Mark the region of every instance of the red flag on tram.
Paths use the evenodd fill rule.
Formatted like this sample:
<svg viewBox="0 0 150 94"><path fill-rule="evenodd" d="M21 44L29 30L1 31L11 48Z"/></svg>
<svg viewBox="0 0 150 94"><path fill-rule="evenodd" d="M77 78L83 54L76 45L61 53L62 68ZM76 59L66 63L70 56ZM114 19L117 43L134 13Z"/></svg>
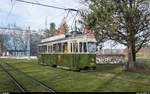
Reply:
<svg viewBox="0 0 150 94"><path fill-rule="evenodd" d="M86 34L88 34L88 29L85 29L84 32Z"/></svg>
<svg viewBox="0 0 150 94"><path fill-rule="evenodd" d="M91 32L91 34L95 34L95 32Z"/></svg>

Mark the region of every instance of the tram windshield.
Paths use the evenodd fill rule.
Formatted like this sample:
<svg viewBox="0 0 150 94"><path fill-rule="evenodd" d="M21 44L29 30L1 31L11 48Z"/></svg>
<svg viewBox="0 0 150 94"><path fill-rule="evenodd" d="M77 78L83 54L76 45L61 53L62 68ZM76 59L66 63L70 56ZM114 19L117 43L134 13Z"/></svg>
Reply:
<svg viewBox="0 0 150 94"><path fill-rule="evenodd" d="M94 42L88 42L88 52L95 52L96 50L96 43Z"/></svg>

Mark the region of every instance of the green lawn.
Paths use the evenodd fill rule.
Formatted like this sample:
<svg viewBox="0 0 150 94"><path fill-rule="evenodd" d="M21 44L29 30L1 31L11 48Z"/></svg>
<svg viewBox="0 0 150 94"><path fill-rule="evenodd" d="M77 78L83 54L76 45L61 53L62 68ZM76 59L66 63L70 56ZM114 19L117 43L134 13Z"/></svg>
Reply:
<svg viewBox="0 0 150 94"><path fill-rule="evenodd" d="M136 59L150 59L150 56L142 56L140 57L136 57ZM125 57L126 61L128 58L129 57Z"/></svg>
<svg viewBox="0 0 150 94"><path fill-rule="evenodd" d="M121 66L122 65L97 65L97 71L95 72L76 72L63 70L61 69L53 68L49 66L44 66L38 65L36 60L29 61L25 60L6 60L6 59L2 62L6 61L10 64L16 67L22 71L33 77L38 80L44 83L45 84L58 92L127 92L127 91L131 92L146 91L150 91L150 71L144 72L146 73L140 72L125 72L120 70ZM150 65L142 65L145 67L150 68ZM2 90L3 86L4 85L0 85L0 90ZM11 89L7 90L10 91L11 91Z"/></svg>
<svg viewBox="0 0 150 94"><path fill-rule="evenodd" d="M136 59L150 59L150 56L144 56L142 57L136 57Z"/></svg>
<svg viewBox="0 0 150 94"><path fill-rule="evenodd" d="M6 73L2 71L1 67L0 69L0 92L5 92L9 91L20 92L20 91L8 77Z"/></svg>

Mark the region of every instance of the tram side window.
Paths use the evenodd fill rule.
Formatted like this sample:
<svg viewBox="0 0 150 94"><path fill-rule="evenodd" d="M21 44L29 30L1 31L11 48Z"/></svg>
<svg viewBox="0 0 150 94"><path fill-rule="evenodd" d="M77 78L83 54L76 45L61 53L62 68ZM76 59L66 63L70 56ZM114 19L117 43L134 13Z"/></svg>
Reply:
<svg viewBox="0 0 150 94"><path fill-rule="evenodd" d="M78 52L78 43L76 43L76 52Z"/></svg>
<svg viewBox="0 0 150 94"><path fill-rule="evenodd" d="M71 53L72 51L72 42L71 44Z"/></svg>
<svg viewBox="0 0 150 94"><path fill-rule="evenodd" d="M87 52L87 45L85 41L83 44L83 51L86 52Z"/></svg>
<svg viewBox="0 0 150 94"><path fill-rule="evenodd" d="M78 43L73 43L73 52L78 52Z"/></svg>
<svg viewBox="0 0 150 94"><path fill-rule="evenodd" d="M56 44L56 53L59 52L59 46L60 45Z"/></svg>
<svg viewBox="0 0 150 94"><path fill-rule="evenodd" d="M48 53L51 53L52 51L52 46L48 46Z"/></svg>
<svg viewBox="0 0 150 94"><path fill-rule="evenodd" d="M43 47L39 46L39 52L42 53L42 48Z"/></svg>
<svg viewBox="0 0 150 94"><path fill-rule="evenodd" d="M96 50L96 43L94 42L88 42L88 52L95 52Z"/></svg>
<svg viewBox="0 0 150 94"><path fill-rule="evenodd" d="M81 53L82 51L82 42L80 42L79 45L80 49L79 47Z"/></svg>
<svg viewBox="0 0 150 94"><path fill-rule="evenodd" d="M53 53L56 53L56 44L54 44L53 47Z"/></svg>
<svg viewBox="0 0 150 94"><path fill-rule="evenodd" d="M61 52L61 43L58 43L58 52Z"/></svg>
<svg viewBox="0 0 150 94"><path fill-rule="evenodd" d="M47 46L45 44L44 49L44 53L48 52L47 51Z"/></svg>
<svg viewBox="0 0 150 94"><path fill-rule="evenodd" d="M63 45L63 52L68 52L68 45L66 41Z"/></svg>
<svg viewBox="0 0 150 94"><path fill-rule="evenodd" d="M40 53L46 53L47 49L47 48L46 44L45 46L40 46L40 47L39 50L40 48Z"/></svg>
<svg viewBox="0 0 150 94"><path fill-rule="evenodd" d="M44 53L43 48L43 46L41 46L40 49L40 53Z"/></svg>

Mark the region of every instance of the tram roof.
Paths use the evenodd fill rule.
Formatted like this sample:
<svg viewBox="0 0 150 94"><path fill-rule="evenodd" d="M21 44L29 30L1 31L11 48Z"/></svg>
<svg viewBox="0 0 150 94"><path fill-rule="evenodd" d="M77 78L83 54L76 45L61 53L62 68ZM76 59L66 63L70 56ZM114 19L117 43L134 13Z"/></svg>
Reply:
<svg viewBox="0 0 150 94"><path fill-rule="evenodd" d="M81 38L95 38L94 35L90 34L80 34L74 35L70 35L60 34L62 35L58 35L51 37L41 40L41 44L42 43L54 42L58 41L70 39Z"/></svg>

